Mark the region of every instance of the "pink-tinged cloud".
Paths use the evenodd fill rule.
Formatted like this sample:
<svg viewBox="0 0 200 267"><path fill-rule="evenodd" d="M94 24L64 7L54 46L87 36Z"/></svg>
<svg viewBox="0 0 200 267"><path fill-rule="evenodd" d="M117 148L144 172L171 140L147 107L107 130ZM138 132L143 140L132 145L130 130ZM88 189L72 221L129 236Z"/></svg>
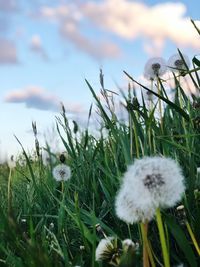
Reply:
<svg viewBox="0 0 200 267"><path fill-rule="evenodd" d="M51 95L43 89L39 87L33 86L32 86L25 89L12 91L6 95L5 100L5 102L12 103L24 103L27 108L32 108L45 111L49 110L59 112L61 109L61 102L55 95ZM78 104L68 103L64 103L64 104L66 108L66 112L72 114L77 114L83 112L83 110L82 106Z"/></svg>
<svg viewBox="0 0 200 267"><path fill-rule="evenodd" d="M192 25L189 17L186 17L186 6L182 3L177 3L169 2L153 5L155 6L150 6L143 3L125 0L105 0L100 2L91 1L87 1L80 6L80 10L85 18L89 19L91 23L97 27L109 32L113 33L122 38L133 40L140 38L145 38L152 42L152 46L144 48L151 53L153 48L158 46L159 50L166 40L170 40L179 47L191 47L196 49L200 49L200 37ZM200 21L196 21L197 25L200 25Z"/></svg>
<svg viewBox="0 0 200 267"><path fill-rule="evenodd" d="M121 50L116 44L109 40L98 40L98 38L94 40L88 37L84 33L84 31L82 26L85 19L80 12L78 7L74 4L67 4L65 5L61 5L57 7L50 7L46 6L42 7L38 13L33 15L36 18L45 19L51 22L57 23L58 25L59 32L62 38L67 41L71 43L77 48L90 55L97 59L106 58L118 58L121 54Z"/></svg>
<svg viewBox="0 0 200 267"><path fill-rule="evenodd" d="M106 58L117 58L120 54L121 53L118 47L118 46L111 42L107 41L97 41L91 40L82 34L77 24L73 22L66 21L66 22L62 24L60 31L61 34L63 38L72 42L77 48L90 55L97 59Z"/></svg>
<svg viewBox="0 0 200 267"><path fill-rule="evenodd" d="M14 64L18 62L17 56L17 52L16 47L14 42L10 40L2 38L0 38L0 64Z"/></svg>

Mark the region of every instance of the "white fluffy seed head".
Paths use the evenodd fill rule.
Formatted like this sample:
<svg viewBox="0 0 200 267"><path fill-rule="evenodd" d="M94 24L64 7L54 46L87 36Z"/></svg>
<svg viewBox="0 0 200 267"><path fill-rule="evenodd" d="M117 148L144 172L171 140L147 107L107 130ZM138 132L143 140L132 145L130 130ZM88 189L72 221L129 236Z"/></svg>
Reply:
<svg viewBox="0 0 200 267"><path fill-rule="evenodd" d="M144 198L142 203L138 202L132 194L131 190L128 189L128 187L123 186L119 192L116 198L115 204L115 208L117 216L122 220L127 223L130 224L138 222L138 221L143 222L149 221L153 219L155 212L155 208L152 204L152 203L147 200L149 199L145 199Z"/></svg>
<svg viewBox="0 0 200 267"><path fill-rule="evenodd" d="M150 58L145 65L144 72L144 77L148 80L152 80L159 76L161 76L165 74L167 70L167 65L164 59L160 57L156 57L154 58Z"/></svg>
<svg viewBox="0 0 200 267"><path fill-rule="evenodd" d="M55 168L54 166L53 173L53 177L54 177L56 181L66 181L70 179L71 175L71 171L70 167L64 164L61 164L57 165Z"/></svg>
<svg viewBox="0 0 200 267"><path fill-rule="evenodd" d="M16 166L16 160L15 162L14 157L13 154L7 162L8 166L10 169L14 169Z"/></svg>
<svg viewBox="0 0 200 267"><path fill-rule="evenodd" d="M190 61L188 57L188 56L182 54L182 57L178 54L175 54L171 56L168 61L167 64L171 71L175 72L178 71L182 71L187 69L186 66L186 64L189 69L190 65ZM183 59L181 58L183 57Z"/></svg>
<svg viewBox="0 0 200 267"><path fill-rule="evenodd" d="M161 207L159 208L171 207L175 205L181 198L185 188L184 185L184 178L178 164L173 160L169 158L159 157L145 157L141 159L135 160L134 164L130 166L124 176L123 182L116 198L116 212L119 218L129 223L140 221L144 222L152 219L155 213L156 208Z"/></svg>

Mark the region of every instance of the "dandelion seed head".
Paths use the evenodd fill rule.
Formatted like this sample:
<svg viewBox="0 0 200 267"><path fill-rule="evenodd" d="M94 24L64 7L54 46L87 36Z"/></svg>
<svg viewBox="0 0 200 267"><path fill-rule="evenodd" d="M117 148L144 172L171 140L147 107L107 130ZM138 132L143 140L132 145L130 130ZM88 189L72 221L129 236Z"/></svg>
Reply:
<svg viewBox="0 0 200 267"><path fill-rule="evenodd" d="M160 57L156 57L154 58L150 58L145 65L144 72L144 77L148 80L154 80L156 77L161 76L165 74L167 70L166 63L164 59Z"/></svg>
<svg viewBox="0 0 200 267"><path fill-rule="evenodd" d="M116 208L116 213L118 217L128 223L131 223L139 221L145 222L146 221L150 221L154 216L156 208L161 207L159 208L171 207L175 205L181 198L185 188L184 185L184 178L178 164L173 160L169 158L159 157L146 157L144 158L135 160L134 164L129 167L123 178L123 182L116 198L115 206Z"/></svg>
<svg viewBox="0 0 200 267"><path fill-rule="evenodd" d="M63 164L61 164L57 165L55 168L54 166L53 173L53 177L54 177L56 181L65 181L69 180L71 175L71 171L69 167L67 165Z"/></svg>
<svg viewBox="0 0 200 267"><path fill-rule="evenodd" d="M137 202L137 195L133 196L131 190L129 192L128 188L125 188L120 191L119 192L116 198L115 205L116 214L120 219L129 224L132 224L138 222L138 221L143 222L149 221L153 219L155 212L155 208L151 203L149 198L144 199L142 203Z"/></svg>
<svg viewBox="0 0 200 267"><path fill-rule="evenodd" d="M14 169L16 166L16 161L14 160L14 156L12 155L8 161L7 163L9 168L12 169Z"/></svg>
<svg viewBox="0 0 200 267"><path fill-rule="evenodd" d="M182 58L180 54L176 54L172 55L169 59L167 64L170 69L171 70L175 72L177 71L181 71L182 69L182 71L187 69L186 66L186 64L189 69L190 65L190 61L188 57L188 56L182 54Z"/></svg>

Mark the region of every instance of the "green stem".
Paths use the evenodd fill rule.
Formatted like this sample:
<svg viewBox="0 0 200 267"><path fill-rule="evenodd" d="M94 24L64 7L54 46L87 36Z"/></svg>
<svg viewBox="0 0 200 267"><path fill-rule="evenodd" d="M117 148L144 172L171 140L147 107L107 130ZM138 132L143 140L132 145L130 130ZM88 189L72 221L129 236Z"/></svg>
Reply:
<svg viewBox="0 0 200 267"><path fill-rule="evenodd" d="M11 176L12 170L10 167L9 171L8 184L7 196L8 198L8 214L10 214L11 208L12 197L11 192Z"/></svg>
<svg viewBox="0 0 200 267"><path fill-rule="evenodd" d="M161 129L163 133L163 125L162 110L162 103L160 97L158 100L159 107L160 119ZM159 77L157 77L157 89L159 97L161 94L160 86L159 81Z"/></svg>
<svg viewBox="0 0 200 267"><path fill-rule="evenodd" d="M163 256L164 264L165 267L170 267L170 262L169 255L166 242L164 230L161 214L160 210L161 209L157 208L156 213L157 226L158 226L159 233L161 244L162 252Z"/></svg>
<svg viewBox="0 0 200 267"><path fill-rule="evenodd" d="M197 252L200 257L200 248L195 237L191 227L188 221L186 221L186 226L190 236Z"/></svg>
<svg viewBox="0 0 200 267"><path fill-rule="evenodd" d="M62 179L61 184L61 191L63 195L64 193L64 181Z"/></svg>

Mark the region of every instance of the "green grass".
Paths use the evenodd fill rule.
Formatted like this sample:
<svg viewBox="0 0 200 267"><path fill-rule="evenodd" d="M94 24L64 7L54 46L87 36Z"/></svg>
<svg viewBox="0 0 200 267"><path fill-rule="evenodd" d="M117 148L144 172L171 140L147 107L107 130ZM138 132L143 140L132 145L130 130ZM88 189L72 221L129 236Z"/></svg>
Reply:
<svg viewBox="0 0 200 267"><path fill-rule="evenodd" d="M185 219L181 218L175 207L167 210L162 211L164 226L170 258L171 267L183 262L186 266L196 267L200 265L200 259L186 226L186 220L189 224L198 244L200 244L200 177L197 173L197 167L200 167L200 107L200 100L197 96L187 97L181 87L176 77L176 94L173 102L168 99L163 81L159 80L161 91L160 95L152 92L166 104L161 123L157 117L155 109L148 110L145 100L139 104L130 88L128 96L124 96L124 102L129 118L129 123L121 122L113 111L113 100L107 96L113 94L103 89L104 97L107 102L107 108L102 104L90 83L86 81L97 105L103 130L107 131L107 136L98 138L92 135L89 130L71 129L63 106L61 114L57 121L57 129L67 153L67 164L71 167L72 173L71 179L65 183L64 192L61 194L61 184L52 178L52 169L56 165L51 162L47 165L43 164L38 147L34 156L27 155L22 145L22 155L27 163L23 167L18 164L11 174L11 208L8 210L8 201L7 190L9 171L7 165L0 165L1 192L0 197L0 266L26 267L81 266L110 266L108 262L95 262L95 249L103 235L96 231L96 224L99 224L107 236L115 236L119 241L128 238L139 243L139 251L131 256L123 255L120 266L142 266L142 242L140 229L137 224L128 225L118 219L115 213L115 198L124 173L129 165L137 158L147 155L161 155L173 158L181 165L185 177L186 191L183 200L178 204L185 204ZM163 262L160 242L156 222L152 221L149 225L148 238L156 266L162 266ZM197 70L200 66L198 59L193 58L194 69L186 72L194 73L194 81L200 88L200 81ZM51 147L47 145L46 149L49 154L55 158L51 151ZM125 72L129 79L137 83L131 75ZM142 87L146 90L150 89L138 83ZM79 247L84 245L84 249Z"/></svg>

